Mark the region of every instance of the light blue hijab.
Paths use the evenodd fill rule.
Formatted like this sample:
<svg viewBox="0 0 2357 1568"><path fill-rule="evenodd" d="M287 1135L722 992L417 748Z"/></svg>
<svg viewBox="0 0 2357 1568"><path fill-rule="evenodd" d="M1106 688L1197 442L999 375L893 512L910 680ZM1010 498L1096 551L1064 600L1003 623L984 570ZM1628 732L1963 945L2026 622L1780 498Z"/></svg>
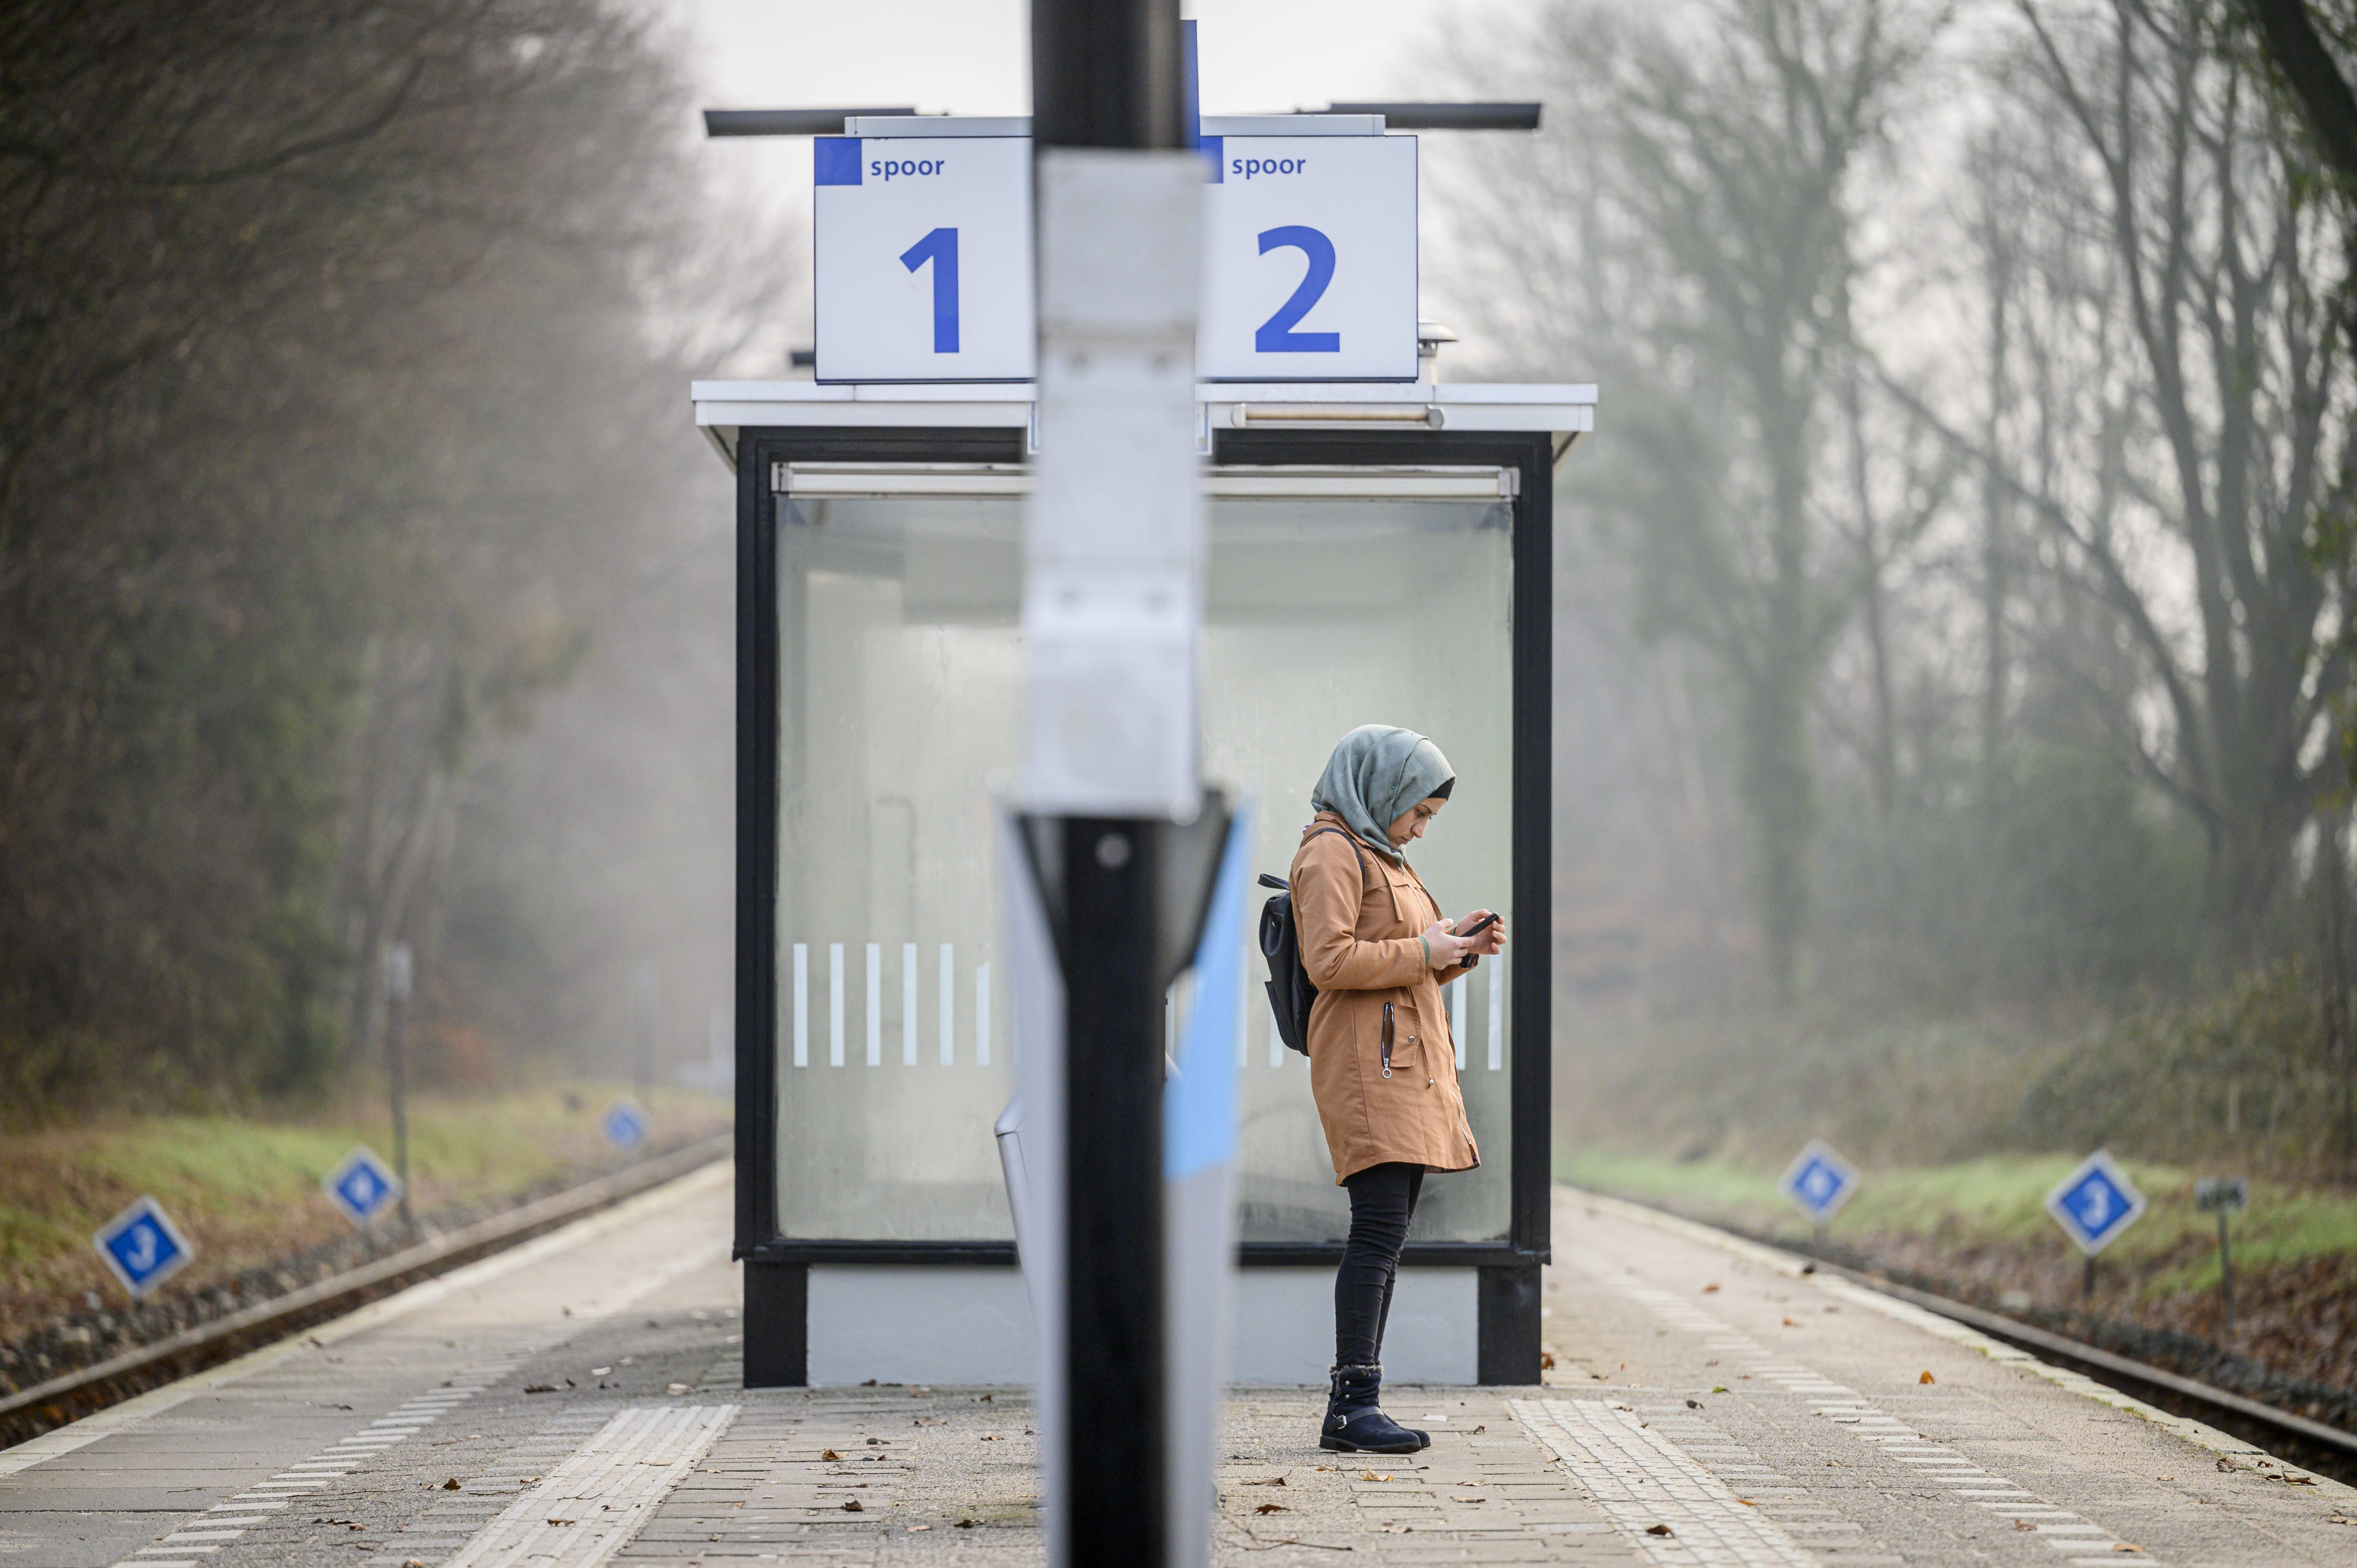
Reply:
<svg viewBox="0 0 2357 1568"><path fill-rule="evenodd" d="M1313 811L1336 812L1361 842L1390 858L1404 861L1404 853L1392 845L1387 833L1388 825L1420 801L1434 795L1454 778L1453 770L1435 743L1415 732L1394 726L1369 725L1351 731L1336 746L1309 799Z"/></svg>

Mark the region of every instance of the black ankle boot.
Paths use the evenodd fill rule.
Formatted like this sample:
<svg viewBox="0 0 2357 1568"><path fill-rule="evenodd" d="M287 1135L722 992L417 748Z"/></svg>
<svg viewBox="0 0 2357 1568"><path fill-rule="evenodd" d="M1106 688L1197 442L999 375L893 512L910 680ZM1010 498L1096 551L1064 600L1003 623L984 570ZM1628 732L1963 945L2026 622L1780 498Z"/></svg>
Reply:
<svg viewBox="0 0 2357 1568"><path fill-rule="evenodd" d="M1380 1366L1338 1366L1332 1369L1329 1406L1321 1430L1319 1447L1327 1451L1384 1454L1412 1454L1430 1445L1427 1433L1401 1427L1378 1408L1382 1377Z"/></svg>

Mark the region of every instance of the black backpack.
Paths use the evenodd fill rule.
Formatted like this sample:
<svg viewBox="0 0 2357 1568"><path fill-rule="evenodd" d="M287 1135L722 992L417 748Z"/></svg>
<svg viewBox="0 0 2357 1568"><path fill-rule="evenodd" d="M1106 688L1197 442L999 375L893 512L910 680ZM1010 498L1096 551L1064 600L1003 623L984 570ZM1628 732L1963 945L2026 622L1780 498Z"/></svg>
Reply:
<svg viewBox="0 0 2357 1568"><path fill-rule="evenodd" d="M1289 882L1264 873L1257 878L1262 886L1278 890L1264 903L1258 940L1272 978L1265 983L1277 1032L1286 1047L1307 1057L1308 1053L1307 1034L1312 1007L1318 993L1301 960ZM1360 862L1363 888L1364 863L1355 835L1329 827L1309 836L1333 832L1350 841Z"/></svg>

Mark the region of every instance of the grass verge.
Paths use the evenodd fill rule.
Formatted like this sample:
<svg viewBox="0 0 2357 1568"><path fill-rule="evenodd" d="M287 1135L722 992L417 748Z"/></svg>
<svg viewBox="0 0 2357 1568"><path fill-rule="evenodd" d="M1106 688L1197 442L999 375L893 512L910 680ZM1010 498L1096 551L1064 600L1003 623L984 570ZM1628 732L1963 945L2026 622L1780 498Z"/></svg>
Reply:
<svg viewBox="0 0 2357 1568"><path fill-rule="evenodd" d="M221 1115L145 1117L10 1136L0 1147L0 1391L21 1386L354 1264L406 1241L390 1218L360 1235L322 1194L320 1180L358 1143L391 1160L391 1135L382 1114L328 1113L285 1121ZM448 1229L629 1162L602 1135L601 1116L617 1093L610 1086L584 1085L472 1099L417 1098L411 1106L412 1206L422 1225ZM91 1231L143 1193L155 1196L192 1243L196 1261L141 1303L132 1303L92 1251ZM726 1129L732 1113L726 1100L683 1090L657 1090L649 1108L652 1128L643 1153L668 1148Z"/></svg>
<svg viewBox="0 0 2357 1568"><path fill-rule="evenodd" d="M1857 1197L1820 1238L1780 1195L1777 1168L1716 1160L1680 1161L1590 1147L1558 1150L1555 1174L1568 1184L1645 1202L1871 1269L2274 1400L2319 1419L2348 1423L2357 1417L2357 1196L2254 1179L2251 1210L2230 1220L2236 1312L2231 1332L2224 1322L2215 1218L2196 1210L2191 1189L2199 1173L2149 1162L2122 1162L2148 1201L2147 1212L2101 1256L2093 1296L2086 1295L2080 1255L2044 1209L2044 1197L2077 1162L2070 1155L1995 1155L1916 1168L1868 1169Z"/></svg>

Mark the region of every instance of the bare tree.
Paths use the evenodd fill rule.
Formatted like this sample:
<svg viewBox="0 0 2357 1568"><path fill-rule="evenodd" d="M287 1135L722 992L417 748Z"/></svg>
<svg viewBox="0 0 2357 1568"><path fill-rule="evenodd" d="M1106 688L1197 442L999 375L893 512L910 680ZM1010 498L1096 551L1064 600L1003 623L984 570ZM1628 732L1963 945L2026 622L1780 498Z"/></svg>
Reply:
<svg viewBox="0 0 2357 1568"><path fill-rule="evenodd" d="M1852 300L1861 282L1857 192L1900 95L1943 21L1940 11L1892 0L1710 0L1647 11L1575 0L1551 7L1521 56L1537 92L1579 109L1571 129L1520 157L1486 157L1460 218L1490 338L1531 369L1596 373L1612 383L1612 429L1598 503L1608 526L1641 566L1646 628L1690 639L1709 651L1731 690L1738 737L1738 790L1751 829L1755 905L1770 979L1790 991L1807 927L1818 805L1810 714L1827 654L1883 565L1891 528L1868 511L1864 450L1841 453L1850 352Z"/></svg>
<svg viewBox="0 0 2357 1568"><path fill-rule="evenodd" d="M2212 912L2219 930L2238 945L2255 941L2288 870L2290 843L2310 814L2347 670L2329 646L2348 587L2317 549L2321 529L2348 510L2351 392L2335 310L2349 261L2338 228L2317 209L2309 159L2235 54L2218 48L2222 13L2205 0L2115 0L2102 8L2019 1L2026 41L2004 71L2014 128L2004 285L2014 325L1991 349L2017 352L2030 365L2010 444L1999 428L1971 436L1959 418L1946 427L2054 544L2050 565L2085 600L2101 607L2136 653L2134 687L2083 671L2137 768L2200 822L2210 844ZM2140 703L2144 688L2158 695L2158 720Z"/></svg>

